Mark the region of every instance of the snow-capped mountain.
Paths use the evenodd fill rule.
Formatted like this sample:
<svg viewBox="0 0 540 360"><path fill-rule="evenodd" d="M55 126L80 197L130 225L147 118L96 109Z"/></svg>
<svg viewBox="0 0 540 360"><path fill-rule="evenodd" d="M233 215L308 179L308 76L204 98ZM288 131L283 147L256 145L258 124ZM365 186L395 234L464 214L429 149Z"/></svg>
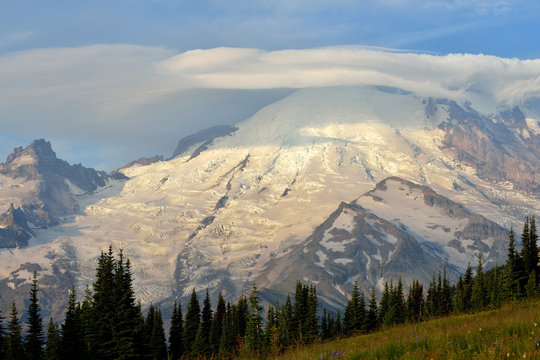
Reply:
<svg viewBox="0 0 540 360"><path fill-rule="evenodd" d="M0 289L14 292L29 281L28 263L40 265L40 274L54 275L54 268L64 276L72 276L81 290L93 277L98 250L109 247L122 248L132 261L137 295L144 303L167 303L176 297L188 297L192 288L209 290L215 296L219 290L231 301L257 281L270 294L292 292L295 280L314 281L327 303L343 304L346 287L355 277L366 287L403 274L405 278L431 279L432 271L445 265L450 272L460 271L481 252L491 266L504 261L504 231L492 222L507 227L521 225L525 215L540 214L538 186L540 163L540 109L525 107L505 109L489 115L474 109L474 104L422 97L404 90L377 86L302 89L260 110L254 116L217 135L213 130L181 142L172 159L143 165L138 164L119 170L130 180L107 180L91 191L71 192L75 203L67 205L60 225L43 230L36 229L28 247L0 251ZM18 206L20 186L0 199ZM9 176L2 187L32 182ZM69 184L84 188L70 180Z"/></svg>

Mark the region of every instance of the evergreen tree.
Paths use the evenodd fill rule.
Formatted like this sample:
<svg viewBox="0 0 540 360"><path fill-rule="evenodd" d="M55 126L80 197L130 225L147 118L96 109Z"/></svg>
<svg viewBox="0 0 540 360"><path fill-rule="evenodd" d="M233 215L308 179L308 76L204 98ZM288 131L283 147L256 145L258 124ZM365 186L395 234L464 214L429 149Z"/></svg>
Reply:
<svg viewBox="0 0 540 360"><path fill-rule="evenodd" d="M5 354L5 358L11 360L21 360L25 359L25 354L22 341L21 334L22 329L19 320L18 315L18 311L13 300L11 309L10 320L7 327L8 331L6 341Z"/></svg>
<svg viewBox="0 0 540 360"><path fill-rule="evenodd" d="M249 300L251 311L249 315L246 331L245 341L247 349L255 353L259 352L262 347L262 335L261 322L262 324L260 313L261 309L259 305L258 298L258 292L254 283L252 290L252 293Z"/></svg>
<svg viewBox="0 0 540 360"><path fill-rule="evenodd" d="M326 308L323 309L323 314L321 320L321 335L320 335L322 340L327 339L329 336L329 329L328 318Z"/></svg>
<svg viewBox="0 0 540 360"><path fill-rule="evenodd" d="M294 337L298 342L302 343L305 336L306 327L305 322L307 315L308 300L309 290L307 286L303 286L300 281L297 281L294 300L293 310L292 333Z"/></svg>
<svg viewBox="0 0 540 360"><path fill-rule="evenodd" d="M93 358L104 360L112 360L116 358L115 349L115 345L113 337L114 322L116 317L115 300L115 274L114 276L115 261L113 257L112 247L110 247L107 253L101 252L96 270L95 282L93 284L94 291L92 305L92 323L93 321L92 331L89 335L89 352Z"/></svg>
<svg viewBox="0 0 540 360"><path fill-rule="evenodd" d="M169 333L169 355L172 360L178 360L182 356L184 352L184 348L182 339L183 329L183 320L182 316L181 303L175 301L173 306L173 310L171 320L171 327Z"/></svg>
<svg viewBox="0 0 540 360"><path fill-rule="evenodd" d="M536 275L535 271L531 271L529 277L528 281L525 287L526 295L527 297L531 297L536 296L538 292L537 289L537 282Z"/></svg>
<svg viewBox="0 0 540 360"><path fill-rule="evenodd" d="M224 319L226 311L226 304L220 291L218 297L218 302L216 308L212 321L210 336L210 343L212 348L212 352L217 353L219 352L219 347L222 331Z"/></svg>
<svg viewBox="0 0 540 360"><path fill-rule="evenodd" d="M249 318L249 312L248 301L245 296L241 296L237 303L233 308L233 312L234 320L233 318L234 330L233 328L235 337L239 340L244 338L246 334L247 323Z"/></svg>
<svg viewBox="0 0 540 360"><path fill-rule="evenodd" d="M390 309L390 290L387 282L386 281L384 287L383 291L379 310L379 324L383 324L386 317Z"/></svg>
<svg viewBox="0 0 540 360"><path fill-rule="evenodd" d="M43 358L43 353L44 337L42 319L40 313L41 308L39 302L37 294L38 292L36 271L34 269L32 286L31 286L29 303L27 314L28 314L27 321L28 330L25 342L26 353L29 358L33 360L38 360Z"/></svg>
<svg viewBox="0 0 540 360"><path fill-rule="evenodd" d="M439 313L445 315L451 313L452 309L451 288L449 282L447 278L446 267L443 271L443 277L440 296L439 307Z"/></svg>
<svg viewBox="0 0 540 360"><path fill-rule="evenodd" d="M279 342L280 346L284 348L289 346L293 343L292 324L293 312L290 295L288 295L286 300L282 307L279 315L278 326L278 334Z"/></svg>
<svg viewBox="0 0 540 360"><path fill-rule="evenodd" d="M4 345L5 337L4 328L2 323L4 318L2 315L1 310L0 312L0 359L4 359L4 353L5 343ZM1 299L1 295L0 297Z"/></svg>
<svg viewBox="0 0 540 360"><path fill-rule="evenodd" d="M482 267L482 257L479 253L478 261L478 265L475 278L474 278L472 290L471 303L472 309L476 311L480 310L486 306L486 287L484 275Z"/></svg>
<svg viewBox="0 0 540 360"><path fill-rule="evenodd" d="M183 343L184 341L185 351L190 354L199 326L200 322L200 307L197 295L194 288L191 297L187 307L184 324Z"/></svg>
<svg viewBox="0 0 540 360"><path fill-rule="evenodd" d="M530 253L531 249L530 239L529 224L529 218L527 217L523 227L523 231L521 236L522 244L521 257L523 261L523 272L527 277L534 266L534 264L531 264L532 257Z"/></svg>
<svg viewBox="0 0 540 360"><path fill-rule="evenodd" d="M167 360L167 351L165 335L162 318L161 311L159 307L154 308L154 314L153 327L151 336L150 341L151 356L152 360Z"/></svg>
<svg viewBox="0 0 540 360"><path fill-rule="evenodd" d="M141 349L139 344L144 343L145 338L144 329L140 308L136 305L134 292L132 286L132 278L131 267L129 259L124 260L123 251L120 250L118 259L114 265L114 273L115 285L113 291L115 307L115 313L113 333L114 353L116 359L139 359Z"/></svg>
<svg viewBox="0 0 540 360"><path fill-rule="evenodd" d="M404 299L403 288L402 281L400 276L398 280L398 284L394 290L393 296L394 318L394 323L404 323L407 317L405 300Z"/></svg>
<svg viewBox="0 0 540 360"><path fill-rule="evenodd" d="M417 322L422 320L423 313L424 309L423 287L418 280L414 280L410 288L407 300L407 312L409 321L413 322Z"/></svg>
<svg viewBox="0 0 540 360"><path fill-rule="evenodd" d="M305 324L305 342L312 342L316 340L318 336L319 330L319 323L317 315L318 307L318 301L316 288L314 285L310 285L308 290L307 286L305 287L308 291L307 310Z"/></svg>
<svg viewBox="0 0 540 360"><path fill-rule="evenodd" d="M79 358L82 353L84 353L84 343L81 336L79 315L77 311L76 296L75 287L73 286L70 292L64 323L62 326L62 334L60 344L59 358L67 360Z"/></svg>
<svg viewBox="0 0 540 360"><path fill-rule="evenodd" d="M205 356L205 352L207 347L207 345L205 342L204 337L205 337L202 323L199 323L199 325L195 336L193 345L191 347L191 358L201 358Z"/></svg>
<svg viewBox="0 0 540 360"><path fill-rule="evenodd" d="M463 287L464 289L462 301L463 302L464 310L467 311L471 310L471 306L472 288L473 284L472 269L470 263L469 263L464 276L463 283Z"/></svg>
<svg viewBox="0 0 540 360"><path fill-rule="evenodd" d="M507 298L515 298L519 297L520 293L519 284L519 279L521 271L517 253L515 249L515 235L512 227L509 234L509 243L507 255L507 259L505 271L505 280L504 287L507 294Z"/></svg>
<svg viewBox="0 0 540 360"><path fill-rule="evenodd" d="M453 306L454 312L459 313L461 313L465 311L464 302L463 303L464 291L464 285L462 276L460 274L456 288L455 294L453 298Z"/></svg>
<svg viewBox="0 0 540 360"><path fill-rule="evenodd" d="M439 296L437 282L434 274L431 282L427 291L426 302L426 307L427 315L430 317L439 316Z"/></svg>
<svg viewBox="0 0 540 360"><path fill-rule="evenodd" d="M60 358L60 332L58 324L54 323L51 316L49 323L47 333L47 339L45 347L44 356L44 360L56 360Z"/></svg>
<svg viewBox="0 0 540 360"><path fill-rule="evenodd" d="M530 219L529 228L529 245L530 249L529 252L530 260L530 265L531 271L534 271L537 279L540 274L538 263L539 262L538 239L538 235L535 220L534 214Z"/></svg>
<svg viewBox="0 0 540 360"><path fill-rule="evenodd" d="M221 336L219 346L219 358L225 359L232 358L235 352L235 346L236 334L234 333L233 318L233 312L231 304L227 303L225 314L223 321Z"/></svg>
<svg viewBox="0 0 540 360"><path fill-rule="evenodd" d="M268 308L267 316L267 320L265 328L265 343L269 348L272 353L275 353L279 351L279 341L277 329L278 318L277 318L279 310L277 307L275 309L271 304Z"/></svg>
<svg viewBox="0 0 540 360"><path fill-rule="evenodd" d="M210 342L210 335L212 324L212 313L211 306L208 289L207 288L205 298L203 302L203 307L201 315L202 332L204 348L202 354L209 354L212 349Z"/></svg>
<svg viewBox="0 0 540 360"><path fill-rule="evenodd" d="M84 353L78 358L84 360L85 358L89 359L93 357L89 355L89 350L93 336L96 332L94 320L93 318L92 297L88 284L87 283L85 290L85 295L83 300L80 306L80 313L79 317L80 323L80 335L83 343Z"/></svg>
<svg viewBox="0 0 540 360"><path fill-rule="evenodd" d="M367 316L367 331L373 331L377 329L378 327L378 308L377 304L375 291L374 287L372 287L371 291L371 295Z"/></svg>

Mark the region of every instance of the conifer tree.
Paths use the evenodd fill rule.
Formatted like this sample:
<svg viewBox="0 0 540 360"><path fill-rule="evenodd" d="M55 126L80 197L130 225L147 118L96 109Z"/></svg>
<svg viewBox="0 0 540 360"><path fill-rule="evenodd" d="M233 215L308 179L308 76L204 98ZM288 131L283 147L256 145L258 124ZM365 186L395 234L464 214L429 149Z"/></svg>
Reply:
<svg viewBox="0 0 540 360"><path fill-rule="evenodd" d="M421 321L423 314L424 309L423 286L416 279L411 285L407 299L407 311L408 317L410 322L416 322Z"/></svg>
<svg viewBox="0 0 540 360"><path fill-rule="evenodd" d="M204 332L202 323L199 323L199 325L195 336L194 341L191 347L191 358L201 358L205 357L205 352L207 347L204 338Z"/></svg>
<svg viewBox="0 0 540 360"><path fill-rule="evenodd" d="M469 263L464 276L463 281L463 289L464 287L463 297L462 301L463 301L464 310L467 311L471 310L471 306L472 288L473 284L472 269L470 263Z"/></svg>
<svg viewBox="0 0 540 360"><path fill-rule="evenodd" d="M27 314L28 314L27 321L28 330L25 342L26 353L29 358L38 360L43 358L43 353L44 337L42 319L40 313L41 309L38 298L38 291L36 271L34 269L32 287L31 285L29 304Z"/></svg>
<svg viewBox="0 0 540 360"><path fill-rule="evenodd" d="M212 323L212 315L211 304L208 290L207 288L205 298L203 302L203 307L201 315L202 332L204 348L202 354L209 354L212 349L210 342L210 335Z"/></svg>
<svg viewBox="0 0 540 360"><path fill-rule="evenodd" d="M293 340L292 327L292 323L293 313L291 299L289 294L284 304L282 305L279 317L278 324L278 333L279 343L281 347L287 347L291 345Z"/></svg>
<svg viewBox="0 0 540 360"><path fill-rule="evenodd" d="M480 310L486 306L486 287L484 275L482 265L482 257L481 252L478 257L478 265L475 278L474 278L472 290L471 303L472 309L476 311Z"/></svg>
<svg viewBox="0 0 540 360"><path fill-rule="evenodd" d="M323 310L323 314L321 320L321 335L320 335L322 340L327 339L329 336L329 330L328 317L327 312L325 307Z"/></svg>
<svg viewBox="0 0 540 360"><path fill-rule="evenodd" d="M386 281L384 287L383 291L379 310L379 324L383 324L386 317L390 309L390 290L387 282Z"/></svg>
<svg viewBox="0 0 540 360"><path fill-rule="evenodd" d="M0 359L4 359L5 337L4 329L3 325L3 321L4 317L3 318L2 314L0 310ZM0 297L1 299L1 295Z"/></svg>
<svg viewBox="0 0 540 360"><path fill-rule="evenodd" d="M253 352L256 353L261 350L262 346L262 335L261 322L262 324L260 313L261 309L259 305L258 296L258 292L255 284L253 284L252 293L249 300L251 310L249 316L246 331L245 342L248 349Z"/></svg>
<svg viewBox="0 0 540 360"><path fill-rule="evenodd" d="M184 341L185 350L187 353L191 353L192 347L199 327L200 321L200 307L197 295L194 288L191 297L187 307L184 324L183 343Z"/></svg>
<svg viewBox="0 0 540 360"><path fill-rule="evenodd" d="M523 260L523 274L528 277L529 274L532 269L531 266L535 267L531 262L532 257L530 253L531 249L530 239L529 224L529 218L527 217L524 225L521 237L522 242L521 257Z"/></svg>
<svg viewBox="0 0 540 360"><path fill-rule="evenodd" d="M60 358L60 332L58 324L54 323L52 317L50 317L47 333L47 337L44 354L44 360L56 360Z"/></svg>
<svg viewBox="0 0 540 360"><path fill-rule="evenodd" d="M226 305L221 292L219 292L218 298L218 302L216 308L212 321L210 336L210 343L212 347L212 352L217 353L219 352L219 347L223 325L223 323L226 311Z"/></svg>
<svg viewBox="0 0 540 360"><path fill-rule="evenodd" d="M378 308L376 298L375 289L376 288L372 287L370 297L370 301L367 316L367 331L373 331L377 329L378 327Z"/></svg>
<svg viewBox="0 0 540 360"><path fill-rule="evenodd" d="M404 323L407 317L405 300L404 299L403 288L402 281L400 276L398 280L398 283L394 291L393 295L394 319L393 323Z"/></svg>
<svg viewBox="0 0 540 360"><path fill-rule="evenodd" d="M450 284L447 278L446 267L443 270L443 276L440 296L439 309L439 314L450 314L452 310L451 288Z"/></svg>
<svg viewBox="0 0 540 360"><path fill-rule="evenodd" d="M93 331L89 337L89 351L92 356L101 360L111 360L116 358L114 341L113 337L114 321L116 317L115 302L115 278L114 273L115 261L113 257L112 247L109 247L108 253L101 252L96 270L95 282L93 284L94 291L92 305L92 311Z"/></svg>
<svg viewBox="0 0 540 360"><path fill-rule="evenodd" d="M248 301L245 296L241 296L233 308L234 318L233 322L234 324L234 329L235 337L242 339L245 337L246 333L247 324L249 317L249 310Z"/></svg>
<svg viewBox="0 0 540 360"><path fill-rule="evenodd" d="M228 301L226 308L219 345L219 358L225 359L232 358L235 352L235 340L236 334L234 333L233 318L233 312L231 304Z"/></svg>
<svg viewBox="0 0 540 360"><path fill-rule="evenodd" d="M529 277L528 281L525 288L526 294L527 297L531 297L536 296L538 292L537 289L537 284L536 275L535 271L531 271Z"/></svg>
<svg viewBox="0 0 540 360"><path fill-rule="evenodd" d="M464 290L463 279L462 275L460 275L457 283L456 288L455 294L453 298L453 306L454 312L459 313L461 313L465 311L464 302L463 304Z"/></svg>
<svg viewBox="0 0 540 360"><path fill-rule="evenodd" d="M271 352L276 353L279 349L279 345L277 329L277 315L278 309L270 305L267 312L267 320L265 328L265 333L264 335L265 339L265 343L269 348Z"/></svg>
<svg viewBox="0 0 540 360"><path fill-rule="evenodd" d="M10 320L7 327L8 333L6 339L5 358L11 360L21 360L25 359L25 354L22 342L21 333L22 330L18 316L18 312L14 301L13 300L11 309Z"/></svg>
<svg viewBox="0 0 540 360"><path fill-rule="evenodd" d="M114 325L113 332L114 352L116 359L135 359L139 357L141 349L139 345L145 341L144 328L140 308L136 305L134 292L132 286L132 280L131 265L129 259L124 260L123 251L120 250L118 259L114 265L114 278L115 282L113 292L115 312Z"/></svg>
<svg viewBox="0 0 540 360"><path fill-rule="evenodd" d="M506 264L505 271L504 287L507 294L507 298L517 298L520 294L519 283L520 271L521 273L520 265L518 259L518 255L515 249L515 236L512 226L509 235L509 243L507 255L507 260Z"/></svg>
<svg viewBox="0 0 540 360"><path fill-rule="evenodd" d="M60 346L59 358L67 360L78 358L84 353L84 343L81 336L79 315L77 311L76 296L75 287L73 286L70 292L64 323L62 327Z"/></svg>
<svg viewBox="0 0 540 360"><path fill-rule="evenodd" d="M169 355L172 360L178 360L182 356L184 352L184 348L182 339L183 331L183 318L181 306L181 303L175 300L171 319L171 327L169 333Z"/></svg>
<svg viewBox="0 0 540 360"><path fill-rule="evenodd" d="M309 289L306 285L306 291L308 292L307 309L305 324L305 332L306 336L305 341L308 342L312 342L316 340L318 336L319 330L319 323L317 315L318 309L318 301L316 287L310 284Z"/></svg>
<svg viewBox="0 0 540 360"><path fill-rule="evenodd" d="M531 271L534 271L538 281L538 276L540 275L539 270L538 261L539 263L538 239L538 235L535 220L534 214L530 219L529 228L529 241L530 251L529 249L530 263Z"/></svg>
<svg viewBox="0 0 540 360"><path fill-rule="evenodd" d="M150 347L152 356L152 360L167 360L167 351L165 335L162 318L161 311L159 307L154 308L154 314L153 327L151 336L150 341Z"/></svg>

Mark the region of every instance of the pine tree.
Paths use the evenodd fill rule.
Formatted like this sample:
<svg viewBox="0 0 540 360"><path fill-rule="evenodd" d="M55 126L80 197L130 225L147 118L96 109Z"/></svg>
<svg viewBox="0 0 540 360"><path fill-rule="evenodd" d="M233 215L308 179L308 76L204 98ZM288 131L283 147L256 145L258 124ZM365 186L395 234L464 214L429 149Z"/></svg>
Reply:
<svg viewBox="0 0 540 360"><path fill-rule="evenodd" d="M115 349L115 345L113 337L113 330L115 326L116 311L115 306L115 277L114 272L115 264L115 260L113 256L112 247L110 247L107 253L101 252L96 270L95 282L93 284L94 291L92 305L92 312L93 330L89 337L89 353L95 358L102 360L112 360L116 358Z"/></svg>
<svg viewBox="0 0 540 360"><path fill-rule="evenodd" d="M159 307L154 308L154 315L153 326L150 341L150 347L152 356L152 360L167 360L167 351L165 335L162 318L161 311Z"/></svg>
<svg viewBox="0 0 540 360"><path fill-rule="evenodd" d="M253 284L252 293L249 299L250 306L251 310L249 315L245 339L246 346L251 352L256 353L260 351L262 347L262 335L261 322L262 324L260 313L261 309L259 305L258 298L258 292L256 288L255 284Z"/></svg>
<svg viewBox="0 0 540 360"><path fill-rule="evenodd" d="M55 360L59 359L60 355L60 332L58 324L54 323L51 316L49 323L47 333L47 339L45 347L44 356L44 360Z"/></svg>
<svg viewBox="0 0 540 360"><path fill-rule="evenodd" d="M212 349L210 342L210 335L212 323L212 313L211 306L208 289L207 288L205 298L203 302L203 307L201 315L202 332L204 347L202 354L209 354Z"/></svg>
<svg viewBox="0 0 540 360"><path fill-rule="evenodd" d="M113 340L115 348L114 352L116 359L139 359L141 350L140 345L145 339L143 328L142 315L138 306L136 305L134 292L132 286L132 278L131 267L129 259L124 261L123 251L120 250L118 259L114 265L114 273L115 285L113 291L115 306L115 314L113 334Z"/></svg>
<svg viewBox="0 0 540 360"><path fill-rule="evenodd" d="M443 277L440 296L439 312L444 315L449 314L451 313L452 309L451 288L449 282L447 278L446 267L443 271Z"/></svg>
<svg viewBox="0 0 540 360"><path fill-rule="evenodd" d="M463 304L464 285L462 275L460 275L457 283L456 288L455 294L453 298L453 308L455 313L461 313L465 311L464 302Z"/></svg>
<svg viewBox="0 0 540 360"><path fill-rule="evenodd" d="M38 360L43 358L43 353L44 337L42 319L40 313L41 309L38 298L37 275L34 269L32 286L31 286L29 303L27 314L28 314L27 321L28 330L25 342L26 353L29 358Z"/></svg>
<svg viewBox="0 0 540 360"><path fill-rule="evenodd" d="M316 287L310 284L309 289L306 285L306 290L308 290L307 309L305 324L305 341L309 343L314 341L317 339L319 331L319 323L317 315L318 309L318 301Z"/></svg>
<svg viewBox="0 0 540 360"><path fill-rule="evenodd" d="M80 320L76 308L77 308L75 287L73 286L70 292L64 323L62 326L62 333L60 345L60 353L58 358L68 360L78 358L84 351L84 345L80 329Z"/></svg>
<svg viewBox="0 0 540 360"><path fill-rule="evenodd" d="M200 307L197 295L194 288L191 297L187 307L184 324L183 343L184 341L185 350L187 353L191 353L192 346L194 342L199 326L200 320Z"/></svg>
<svg viewBox="0 0 540 360"><path fill-rule="evenodd" d="M6 342L5 354L5 358L11 360L21 360L25 359L25 354L22 342L21 333L22 329L19 320L18 315L18 311L13 300L11 309L10 320L7 327L8 331Z"/></svg>
<svg viewBox="0 0 540 360"><path fill-rule="evenodd" d="M422 320L423 313L424 309L423 287L418 280L414 280L410 288L407 300L407 312L409 321L413 322L417 322Z"/></svg>
<svg viewBox="0 0 540 360"><path fill-rule="evenodd" d="M325 307L323 310L323 314L321 320L321 335L320 335L322 340L327 339L329 336L329 330L328 317L327 312Z"/></svg>
<svg viewBox="0 0 540 360"><path fill-rule="evenodd" d="M472 309L476 311L483 309L486 305L486 287L484 275L482 267L482 257L479 253L478 261L478 265L475 278L474 278L472 290L471 303Z"/></svg>
<svg viewBox="0 0 540 360"><path fill-rule="evenodd" d="M537 279L540 274L538 263L539 262L538 239L538 235L535 220L534 214L530 219L529 228L529 241L530 251L529 249L530 263L531 271L534 271Z"/></svg>
<svg viewBox="0 0 540 360"><path fill-rule="evenodd" d="M507 259L505 271L505 282L504 286L508 295L506 296L509 298L517 298L520 294L519 283L520 271L521 273L520 265L518 259L518 255L515 249L515 235L512 227L509 234L509 243L507 255Z"/></svg>
<svg viewBox="0 0 540 360"><path fill-rule="evenodd" d="M532 297L536 296L538 292L537 289L537 282L536 275L535 271L531 271L529 277L528 281L525 287L526 295L528 297Z"/></svg>
<svg viewBox="0 0 540 360"><path fill-rule="evenodd" d="M210 336L210 341L212 352L217 354L219 352L219 348L222 331L224 318L226 311L226 304L220 291L218 297L218 302L216 308L212 321Z"/></svg>
<svg viewBox="0 0 540 360"><path fill-rule="evenodd" d="M407 317L405 300L404 299L403 288L402 281L400 276L398 280L398 283L394 291L393 297L393 301L395 310L394 311L395 316L394 317L394 323L404 323Z"/></svg>
<svg viewBox="0 0 540 360"><path fill-rule="evenodd" d="M527 277L531 270L531 266L535 267L531 262L532 257L530 253L531 247L530 241L529 222L529 218L527 217L523 227L523 231L521 236L522 244L521 257L523 260L523 272Z"/></svg>
<svg viewBox="0 0 540 360"><path fill-rule="evenodd" d="M278 334L279 342L280 346L284 348L289 346L293 343L292 324L293 312L292 308L291 299L289 294L284 304L282 305L278 322Z"/></svg>
<svg viewBox="0 0 540 360"><path fill-rule="evenodd" d="M206 344L204 340L204 332L202 323L199 323L199 324L194 340L193 344L191 347L191 358L200 358L204 357L204 354L206 350Z"/></svg>
<svg viewBox="0 0 540 360"><path fill-rule="evenodd" d="M3 324L2 325L4 317L3 318L2 314L0 310L0 359L4 359L4 353L5 343L4 345L5 340L5 336ZM0 297L1 299L1 295Z"/></svg>
<svg viewBox="0 0 540 360"><path fill-rule="evenodd" d="M377 329L378 327L378 308L377 304L375 291L374 287L372 287L371 291L371 295L367 316L367 331L373 331Z"/></svg>
<svg viewBox="0 0 540 360"><path fill-rule="evenodd" d="M232 358L235 353L235 340L236 334L234 333L233 318L234 318L231 304L227 303L225 314L223 321L221 336L219 344L219 358L225 359Z"/></svg>
<svg viewBox="0 0 540 360"><path fill-rule="evenodd" d="M180 302L175 301L173 306L173 310L171 320L171 327L169 333L169 355L172 360L178 360L182 356L184 352L184 348L182 339L183 329L183 318L181 306Z"/></svg>
<svg viewBox="0 0 540 360"><path fill-rule="evenodd" d="M472 270L470 263L469 263L465 273L463 281L463 285L464 289L462 303L463 301L464 310L467 311L471 310L471 306L472 288L473 285Z"/></svg>
<svg viewBox="0 0 540 360"><path fill-rule="evenodd" d="M386 281L384 287L383 291L379 310L379 324L383 324L386 317L390 309L390 290L387 282Z"/></svg>

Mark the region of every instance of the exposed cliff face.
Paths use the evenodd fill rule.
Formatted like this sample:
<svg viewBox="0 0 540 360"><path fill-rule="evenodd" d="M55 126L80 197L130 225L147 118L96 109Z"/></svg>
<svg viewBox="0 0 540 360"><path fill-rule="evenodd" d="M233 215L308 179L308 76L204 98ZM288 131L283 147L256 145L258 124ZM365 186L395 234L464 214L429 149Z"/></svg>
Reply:
<svg viewBox="0 0 540 360"><path fill-rule="evenodd" d="M91 193L99 187L103 187L109 178L106 173L83 167L81 164L71 165L64 161L57 158L49 142L42 140L35 140L26 148L18 147L8 156L6 161L0 168L0 204L6 206L7 201L14 198L25 214L28 221L37 227L44 228L58 224L61 217L70 214L76 213L80 210L75 196ZM18 196L17 192L22 193Z"/></svg>
<svg viewBox="0 0 540 360"><path fill-rule="evenodd" d="M32 231L28 226L25 214L20 208L15 209L12 203L7 211L0 216L0 248L9 248L22 247L28 245L28 240L34 235Z"/></svg>
<svg viewBox="0 0 540 360"><path fill-rule="evenodd" d="M431 116L436 116L439 110L447 111L449 115L448 119L439 125L445 132L443 144L453 155L456 161L474 168L481 177L495 182L509 181L519 188L534 192L540 191L540 155L538 151L540 147L540 135L529 128L525 116L518 107L504 111L495 116L487 116L479 113L469 106L459 106L456 102L445 100L430 100L426 112Z"/></svg>

